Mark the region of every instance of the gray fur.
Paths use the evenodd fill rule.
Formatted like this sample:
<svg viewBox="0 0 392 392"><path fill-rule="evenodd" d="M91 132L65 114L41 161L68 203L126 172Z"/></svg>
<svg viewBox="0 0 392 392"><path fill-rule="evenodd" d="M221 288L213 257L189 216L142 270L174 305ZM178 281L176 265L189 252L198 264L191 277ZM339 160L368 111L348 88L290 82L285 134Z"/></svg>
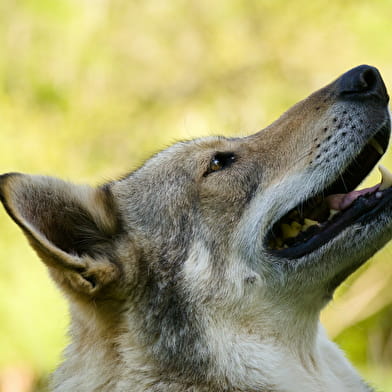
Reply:
<svg viewBox="0 0 392 392"><path fill-rule="evenodd" d="M265 130L244 138L213 137L178 143L155 155L135 172L97 188L75 185L47 177L12 174L0 176L0 196L9 214L21 228L70 302L72 344L65 350L65 359L53 376L52 391L171 392L296 392L324 391L349 392L369 390L335 345L326 338L318 322L319 313L340 283L385 244L392 235L392 207L386 206L369 222L353 224L327 243L310 254L295 260L281 259L266 250L265 237L274 222L296 205L327 186L381 126L390 123L385 101L342 99L338 92L343 82L339 79L292 108ZM219 154L229 161L221 167L213 159ZM347 142L347 132L357 129L353 138Z"/></svg>

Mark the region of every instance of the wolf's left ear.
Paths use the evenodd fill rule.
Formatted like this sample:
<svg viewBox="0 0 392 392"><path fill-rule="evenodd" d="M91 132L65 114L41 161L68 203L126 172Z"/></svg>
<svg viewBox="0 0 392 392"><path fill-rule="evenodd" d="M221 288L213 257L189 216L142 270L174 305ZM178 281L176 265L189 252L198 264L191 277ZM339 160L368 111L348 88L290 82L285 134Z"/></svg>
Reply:
<svg viewBox="0 0 392 392"><path fill-rule="evenodd" d="M22 229L33 247L49 269L54 279L63 289L89 296L95 296L119 277L119 268L113 261L113 239L119 231L119 220L109 187L94 188L87 186L71 184L51 177L25 175L16 173L0 175L0 198L9 214Z"/></svg>

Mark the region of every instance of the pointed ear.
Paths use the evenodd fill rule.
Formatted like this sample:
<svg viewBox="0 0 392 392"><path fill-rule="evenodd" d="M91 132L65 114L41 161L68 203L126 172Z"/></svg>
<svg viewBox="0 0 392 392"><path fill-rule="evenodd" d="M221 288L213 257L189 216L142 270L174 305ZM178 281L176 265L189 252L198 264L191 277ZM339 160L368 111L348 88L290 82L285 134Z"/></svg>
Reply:
<svg viewBox="0 0 392 392"><path fill-rule="evenodd" d="M15 173L0 175L0 198L9 214L22 229L33 247L49 269L56 282L67 291L75 292L89 296L95 296L119 277L119 268L114 262L113 239L119 231L119 221L112 195L108 186L97 188L69 183L50 177L26 175Z"/></svg>

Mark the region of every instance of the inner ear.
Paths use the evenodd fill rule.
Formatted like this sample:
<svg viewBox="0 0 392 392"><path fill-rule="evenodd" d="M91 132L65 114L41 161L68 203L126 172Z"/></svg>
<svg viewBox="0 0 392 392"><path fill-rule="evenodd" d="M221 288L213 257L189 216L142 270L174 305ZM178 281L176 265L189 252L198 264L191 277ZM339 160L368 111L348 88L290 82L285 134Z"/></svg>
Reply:
<svg viewBox="0 0 392 392"><path fill-rule="evenodd" d="M96 188L83 185L76 185L50 177L14 174L0 176L0 197L7 211L17 224L21 227L35 250L50 270L52 275L59 284L73 290L90 294L95 293L112 281L118 276L118 269L114 262L114 241L120 230L120 221L111 191L108 185Z"/></svg>
<svg viewBox="0 0 392 392"><path fill-rule="evenodd" d="M93 256L105 253L107 247L118 230L118 224L109 188L105 187L94 189L87 187L72 190L77 192L73 195L68 191L68 195L60 194L52 190L41 191L35 198L31 193L28 197L18 198L19 211L24 220L33 225L35 229L43 235L55 246L68 254L80 256L85 255ZM34 197L32 202L30 196Z"/></svg>

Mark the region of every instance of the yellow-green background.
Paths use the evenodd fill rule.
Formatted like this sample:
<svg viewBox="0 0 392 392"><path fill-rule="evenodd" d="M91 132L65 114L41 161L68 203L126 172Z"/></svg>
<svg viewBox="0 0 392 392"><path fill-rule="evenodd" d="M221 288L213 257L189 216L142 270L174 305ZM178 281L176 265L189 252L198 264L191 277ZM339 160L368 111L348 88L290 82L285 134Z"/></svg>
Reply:
<svg viewBox="0 0 392 392"><path fill-rule="evenodd" d="M98 183L118 176L135 167L153 152L179 139L212 134L241 135L260 130L291 105L352 67L364 63L378 66L387 85L392 92L392 0L292 0L17 0L0 2L0 172L17 171L54 175L80 182ZM11 369L32 375L39 385L32 390L42 390L43 381L60 360L60 353L66 342L67 311L65 302L48 277L44 268L30 249L19 230L1 209L0 216L0 374L7 375ZM339 289L334 302L323 315L325 325L363 374L383 391L392 392L392 247L387 247ZM375 172L367 183L373 184L380 178ZM391 152L383 161L392 168Z"/></svg>

